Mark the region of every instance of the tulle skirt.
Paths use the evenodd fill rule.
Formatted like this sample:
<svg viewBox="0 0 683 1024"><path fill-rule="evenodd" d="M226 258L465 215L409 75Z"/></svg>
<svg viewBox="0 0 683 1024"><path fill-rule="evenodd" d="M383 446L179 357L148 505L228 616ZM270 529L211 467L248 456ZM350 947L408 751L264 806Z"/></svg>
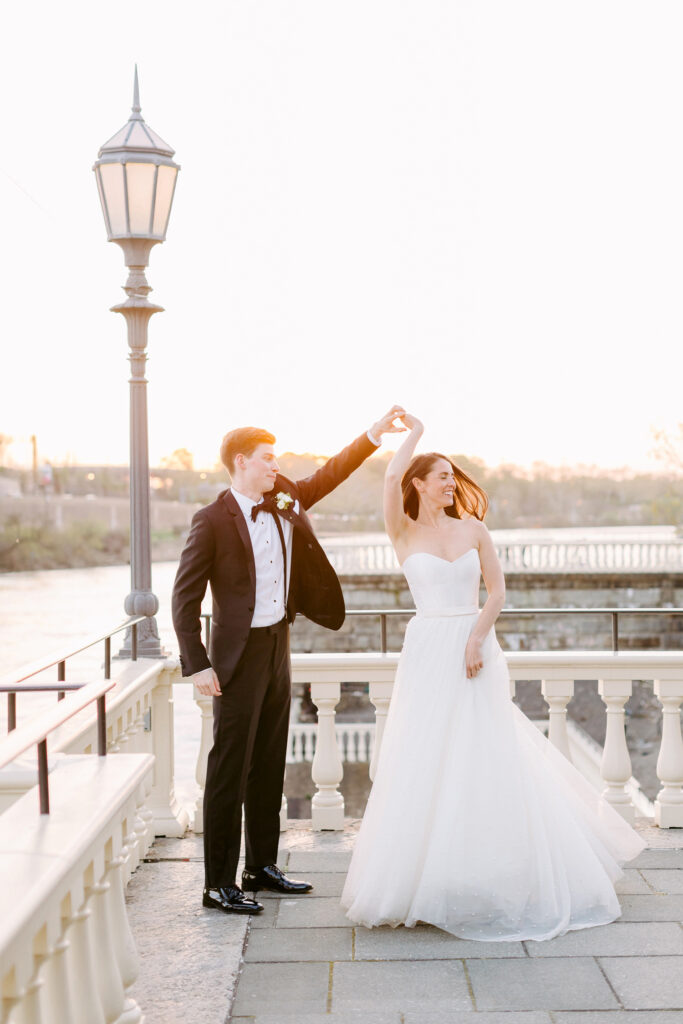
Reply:
<svg viewBox="0 0 683 1024"><path fill-rule="evenodd" d="M636 856L645 845L637 834L511 701L507 664L492 629L483 645L483 668L473 680L466 677L465 648L475 616L414 617L407 628L375 778L340 902L353 922L367 926L429 923L462 938L488 941L545 940L571 930L605 924L621 916L613 884L622 874L621 865Z"/></svg>

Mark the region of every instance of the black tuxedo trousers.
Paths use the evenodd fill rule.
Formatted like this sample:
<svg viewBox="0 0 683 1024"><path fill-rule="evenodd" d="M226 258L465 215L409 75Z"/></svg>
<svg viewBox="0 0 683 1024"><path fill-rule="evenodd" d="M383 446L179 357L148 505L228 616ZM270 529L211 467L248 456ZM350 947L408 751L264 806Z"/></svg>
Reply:
<svg viewBox="0 0 683 1024"><path fill-rule="evenodd" d="M256 869L276 862L280 829L280 813L285 767L291 695L291 677L288 624L284 619L276 625L251 629L243 653L229 682L222 685L222 694L214 699L214 744L209 754L204 800L204 843L206 887L227 887L235 884L241 837L242 808L244 804L245 826L246 868Z"/></svg>

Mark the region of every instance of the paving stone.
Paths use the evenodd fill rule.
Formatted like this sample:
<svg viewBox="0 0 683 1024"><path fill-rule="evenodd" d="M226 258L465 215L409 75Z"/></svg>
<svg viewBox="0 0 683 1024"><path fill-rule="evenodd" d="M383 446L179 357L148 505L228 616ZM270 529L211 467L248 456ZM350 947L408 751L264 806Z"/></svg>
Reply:
<svg viewBox="0 0 683 1024"><path fill-rule="evenodd" d="M338 898L330 897L302 897L298 898L288 897L281 897L277 902L279 908L276 923L277 928L308 927L350 927L351 923L340 906Z"/></svg>
<svg viewBox="0 0 683 1024"><path fill-rule="evenodd" d="M588 1011L574 1012L563 1012L554 1014L556 1024L682 1024L683 1018L683 1011L636 1011L620 1010L622 1011L592 1012Z"/></svg>
<svg viewBox="0 0 683 1024"><path fill-rule="evenodd" d="M551 1018L549 1013L544 1011L493 1012L473 1012L463 1011L456 1014L446 1013L433 1013L428 1008L422 1012L404 1014L403 1024L551 1024ZM621 1024L621 1022L613 1021L613 1024Z"/></svg>
<svg viewBox="0 0 683 1024"><path fill-rule="evenodd" d="M278 928L255 931L250 935L245 956L246 962L291 962L352 960L352 928Z"/></svg>
<svg viewBox="0 0 683 1024"><path fill-rule="evenodd" d="M653 869L644 869L642 874L647 883L657 892L669 894L683 894L683 871L679 870Z"/></svg>
<svg viewBox="0 0 683 1024"><path fill-rule="evenodd" d="M252 928L273 928L275 924L279 911L279 901L275 900L264 900L262 903L264 909L261 913L249 916Z"/></svg>
<svg viewBox="0 0 683 1024"><path fill-rule="evenodd" d="M428 1006L430 1010L471 1010L472 1006L462 962L457 961L420 962L397 961L393 962L336 963L333 969L332 1012L351 1009L361 1010L378 1006L385 1010L418 1011Z"/></svg>
<svg viewBox="0 0 683 1024"><path fill-rule="evenodd" d="M615 889L618 894L651 894L652 890L645 880L641 872L633 869L629 869L624 872L624 877L615 883Z"/></svg>
<svg viewBox="0 0 683 1024"><path fill-rule="evenodd" d="M140 973L130 992L144 1012L146 1024L186 1024L189 1020L218 1024L223 1021L233 996L248 924L248 919L202 908L203 863L195 861L163 861L155 864L141 864L127 886L128 915L140 958Z"/></svg>
<svg viewBox="0 0 683 1024"><path fill-rule="evenodd" d="M619 922L600 927L578 930L545 942L525 942L526 949L531 957L612 956L664 955L683 955L683 932L677 922L637 922L623 923Z"/></svg>
<svg viewBox="0 0 683 1024"><path fill-rule="evenodd" d="M322 873L310 872L303 872L300 877L313 885L314 889L311 893L305 894L307 899L321 897L340 897L342 892L346 877L345 873L326 872ZM262 897L267 899L274 898L300 898L298 897L286 897L282 894L265 891L258 892L259 902ZM294 878L299 877L292 872L287 872Z"/></svg>
<svg viewBox="0 0 683 1024"><path fill-rule="evenodd" d="M627 921L683 921L683 895L653 895L648 896L642 895L628 895L620 897L620 902L622 909L622 920Z"/></svg>
<svg viewBox="0 0 683 1024"><path fill-rule="evenodd" d="M266 1012L281 1014L305 1012L325 1013L328 999L330 967L328 963L270 963L266 964L248 963L243 966L239 979L236 998L232 1010L233 1016L245 1016ZM229 1004L225 1004L224 1009L225 1015Z"/></svg>
<svg viewBox="0 0 683 1024"><path fill-rule="evenodd" d="M683 957L663 956L661 957L600 958L600 964L622 1003L626 1009L683 1009Z"/></svg>
<svg viewBox="0 0 683 1024"><path fill-rule="evenodd" d="M290 873L303 872L340 872L347 873L351 858L351 852L317 852L292 850L289 857L288 869Z"/></svg>
<svg viewBox="0 0 683 1024"><path fill-rule="evenodd" d="M629 864L629 868L633 868L640 869L644 868L683 869L683 849L646 849L633 860Z"/></svg>
<svg viewBox="0 0 683 1024"><path fill-rule="evenodd" d="M231 1024L402 1024L402 1015L397 1011L369 1013L365 1010L359 1011L348 1010L339 1013L323 1014L298 1014L277 1013L273 1015L260 1013L255 1016L230 1016ZM449 1024L455 1019L451 1016L449 1020Z"/></svg>
<svg viewBox="0 0 683 1024"><path fill-rule="evenodd" d="M566 960L546 959L466 960L477 1010L529 1010L598 1009L618 1008L618 1004L597 964L593 959L576 957Z"/></svg>
<svg viewBox="0 0 683 1024"><path fill-rule="evenodd" d="M433 927L419 925L414 928L398 927L394 929L387 927L371 929L355 927L355 960L420 960L461 959L467 957L526 957L522 942L497 943L462 940Z"/></svg>

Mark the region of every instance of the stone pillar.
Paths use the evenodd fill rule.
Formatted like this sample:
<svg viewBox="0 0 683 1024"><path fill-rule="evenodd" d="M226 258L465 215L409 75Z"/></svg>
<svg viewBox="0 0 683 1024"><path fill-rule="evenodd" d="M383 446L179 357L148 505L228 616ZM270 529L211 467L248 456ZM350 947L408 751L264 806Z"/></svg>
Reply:
<svg viewBox="0 0 683 1024"><path fill-rule="evenodd" d="M369 701L374 705L376 713L375 718L375 736L369 771L370 780L374 781L385 725L393 689L393 682L376 682L370 681L369 688Z"/></svg>
<svg viewBox="0 0 683 1024"><path fill-rule="evenodd" d="M632 691L632 680L600 680L598 685L599 693L605 703L607 715L605 744L601 766L601 773L606 786L602 796L632 825L635 818L635 812L629 795L626 790L626 785L631 778L632 768L625 737L625 719L624 706Z"/></svg>
<svg viewBox="0 0 683 1024"><path fill-rule="evenodd" d="M312 778L317 791L312 800L312 830L344 830L344 799L338 787L343 777L343 766L338 747L335 728L335 709L340 699L340 682L335 682L311 683L311 699L318 709L318 720L316 749L312 767Z"/></svg>
<svg viewBox="0 0 683 1024"><path fill-rule="evenodd" d="M662 828L683 827L683 738L681 733L680 707L683 700L683 681L655 680L654 691L663 706L662 737L659 755L656 768L658 777L662 785L655 802L655 823Z"/></svg>
<svg viewBox="0 0 683 1024"><path fill-rule="evenodd" d="M557 749L561 751L571 763L571 759L567 727L567 705L574 693L574 680L543 680L542 685L542 693L549 707L549 739Z"/></svg>

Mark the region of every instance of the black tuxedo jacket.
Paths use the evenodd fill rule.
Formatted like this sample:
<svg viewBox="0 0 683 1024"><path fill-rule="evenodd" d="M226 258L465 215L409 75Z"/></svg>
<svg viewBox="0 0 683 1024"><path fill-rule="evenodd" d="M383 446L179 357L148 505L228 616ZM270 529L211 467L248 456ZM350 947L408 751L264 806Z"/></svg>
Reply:
<svg viewBox="0 0 683 1024"><path fill-rule="evenodd" d="M179 644L182 675L189 676L212 665L222 685L228 682L245 647L254 611L256 578L253 551L247 524L237 502L229 489L194 515L188 539L181 556L172 596L173 621ZM299 513L281 512L293 525L291 573L288 591L287 618L291 623L298 612L319 624L335 630L341 628L345 615L345 605L339 581L315 535L310 520L305 511L329 493L378 448L363 434L309 477L295 482L279 474L270 495L283 491L299 501ZM211 635L208 654L202 640L200 610L208 582L211 587L213 602Z"/></svg>

